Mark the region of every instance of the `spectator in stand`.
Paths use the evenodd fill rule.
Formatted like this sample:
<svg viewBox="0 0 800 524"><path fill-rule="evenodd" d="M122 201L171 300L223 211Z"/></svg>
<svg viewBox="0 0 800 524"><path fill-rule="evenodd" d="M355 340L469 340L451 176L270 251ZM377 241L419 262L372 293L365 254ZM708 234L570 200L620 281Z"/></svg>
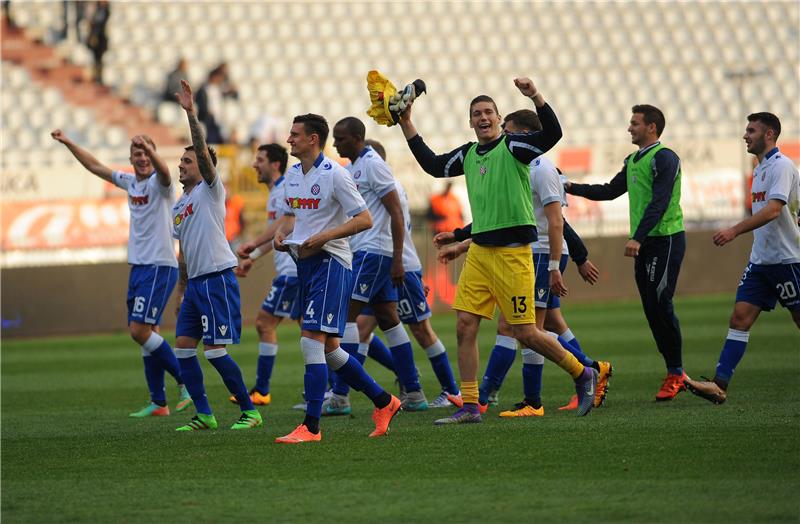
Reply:
<svg viewBox="0 0 800 524"><path fill-rule="evenodd" d="M215 68L210 72L207 80L200 88L195 96L195 101L197 105L197 114L198 118L205 128L207 142L210 144L220 144L225 143L218 118L222 109L222 84L224 80L223 73L219 68Z"/></svg>
<svg viewBox="0 0 800 524"><path fill-rule="evenodd" d="M184 80L188 81L188 64L185 58L181 57L177 63L175 69L169 73L166 79L164 92L163 92L162 97L163 101L169 102L178 104L173 93L178 93L182 89L181 85L181 81Z"/></svg>
<svg viewBox="0 0 800 524"><path fill-rule="evenodd" d="M90 20L89 38L88 36L87 46L92 53L94 60L94 81L98 84L102 84L103 56L108 49L107 24L110 14L110 5L108 1L97 1Z"/></svg>

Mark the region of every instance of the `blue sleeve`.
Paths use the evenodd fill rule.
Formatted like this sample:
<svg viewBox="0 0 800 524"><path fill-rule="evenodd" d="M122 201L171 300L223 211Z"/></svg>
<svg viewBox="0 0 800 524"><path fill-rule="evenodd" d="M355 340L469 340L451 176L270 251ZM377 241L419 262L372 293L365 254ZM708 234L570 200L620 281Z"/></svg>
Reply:
<svg viewBox="0 0 800 524"><path fill-rule="evenodd" d="M567 193L597 201L604 200L612 200L627 192L627 178L626 167L624 164L622 169L618 174L613 177L611 181L605 184L579 184L571 183L566 191Z"/></svg>
<svg viewBox="0 0 800 524"><path fill-rule="evenodd" d="M563 235L567 244L570 258L579 266L586 262L588 258L588 250L580 237L574 229L570 226L568 222L564 219Z"/></svg>
<svg viewBox="0 0 800 524"><path fill-rule="evenodd" d="M542 130L530 133L510 134L505 142L509 150L516 159L524 164L528 164L536 158L551 149L561 138L563 134L560 124L554 112L548 103L536 110L542 125Z"/></svg>
<svg viewBox="0 0 800 524"><path fill-rule="evenodd" d="M467 152L472 145L471 142L464 145L444 155L436 155L425 143L420 135L417 135L408 140L408 144L411 151L417 161L424 171L437 178L441 178L459 176L464 174L463 162Z"/></svg>
<svg viewBox="0 0 800 524"><path fill-rule="evenodd" d="M672 196L674 186L677 179L680 166L680 159L674 152L668 149L662 149L655 154L652 165L653 175L653 195L651 201L647 204L640 222L632 238L640 243L644 242L650 231L657 226L667 209Z"/></svg>

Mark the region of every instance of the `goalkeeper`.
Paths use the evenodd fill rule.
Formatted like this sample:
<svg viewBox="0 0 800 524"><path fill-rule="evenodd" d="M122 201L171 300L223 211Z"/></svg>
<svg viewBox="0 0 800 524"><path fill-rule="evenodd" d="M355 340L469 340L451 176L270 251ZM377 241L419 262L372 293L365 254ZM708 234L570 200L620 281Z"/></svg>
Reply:
<svg viewBox="0 0 800 524"><path fill-rule="evenodd" d="M553 147L562 136L559 120L529 78L518 78L513 81L523 95L533 100L543 128L534 133L502 134L501 117L493 99L482 94L470 101L469 121L477 139L443 155L433 153L418 133L411 119L413 99L399 113L399 124L417 161L426 172L435 177L466 176L468 195L473 216L472 241L460 278L453 308L457 311L458 355L463 407L450 417L437 420L436 425L480 422L477 375L478 363L477 333L482 318L493 319L496 304L512 328L514 338L557 364L573 377L578 398L578 416L586 415L592 408L597 380L596 371L583 365L553 339L535 325L534 300L534 273L529 245L537 239L532 206L529 167L530 162Z"/></svg>

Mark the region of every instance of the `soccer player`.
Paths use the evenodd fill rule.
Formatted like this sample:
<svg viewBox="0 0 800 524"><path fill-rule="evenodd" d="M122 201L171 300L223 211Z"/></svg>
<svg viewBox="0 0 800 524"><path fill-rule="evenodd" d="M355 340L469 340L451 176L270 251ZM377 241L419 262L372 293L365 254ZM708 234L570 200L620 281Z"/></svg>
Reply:
<svg viewBox="0 0 800 524"><path fill-rule="evenodd" d="M127 294L128 322L131 338L141 346L146 380L150 393L151 401L149 405L129 416L137 418L169 415L164 384L165 371L174 377L178 385L178 402L175 410L181 412L193 402L183 383L179 366L172 348L157 331L161 317L177 280L178 265L170 232L171 224L170 209L174 200L174 191L168 167L156 152L156 146L147 135L133 136L130 147L130 160L134 174L114 171L96 159L93 155L70 140L62 131L57 129L51 133L53 138L66 146L78 161L89 171L103 180L127 191L130 214L130 226L128 248L128 262L131 267Z"/></svg>
<svg viewBox="0 0 800 524"><path fill-rule="evenodd" d="M403 252L403 263L405 274L403 283L399 290L398 313L403 324L407 325L418 344L424 349L442 389L440 394L428 404L431 409L451 406L448 395L460 395L448 358L445 347L433 329L430 320L432 313L427 302L427 291L422 280L422 266L411 235L412 227L407 194L399 181L395 180L396 188L399 195L406 227ZM368 355L378 361L393 372L395 371L391 355L380 340L372 334L378 323L365 307L357 319L359 335L359 351L368 350ZM372 140L365 140L369 145L386 161L385 150L379 142Z"/></svg>
<svg viewBox="0 0 800 524"><path fill-rule="evenodd" d="M566 182L564 187L568 193L594 200L612 200L627 192L629 199L630 235L624 249L624 256L635 258L635 279L645 314L657 346L665 362L667 374L655 398L659 401L669 401L686 389L684 383L686 377L682 365L682 339L679 321L674 311L673 298L686 245L682 211L680 204L681 172L679 156L658 141L665 127L665 118L661 110L651 105L634 105L628 129L632 142L640 149L626 157L622 170L608 183L592 185Z"/></svg>
<svg viewBox="0 0 800 524"><path fill-rule="evenodd" d="M450 177L465 174L473 217L472 240L463 271L459 279L454 308L457 312L458 354L463 407L450 417L437 420L437 424L480 422L477 376L478 360L477 334L481 318L493 318L495 305L500 307L516 339L556 363L572 376L579 398L578 416L587 415L592 408L597 378L596 370L584 367L571 353L565 351L557 342L536 327L533 304L534 292L534 276L529 244L535 240L536 230L530 194L529 163L556 144L562 134L557 117L529 78L517 78L514 83L523 95L532 99L539 113L543 129L532 134L503 135L500 126L501 118L493 100L484 94L471 100L469 111L470 126L475 132L478 143L470 142L444 155L436 156L419 136L411 118L413 103L400 116L400 126L414 156L425 171L436 177Z"/></svg>
<svg viewBox="0 0 800 524"><path fill-rule="evenodd" d="M401 406L400 400L384 390L367 374L359 361L340 347L340 339L344 332L348 303L352 290L352 255L347 238L372 227L372 219L350 173L322 153L330 129L323 116L307 114L295 116L288 140L290 153L301 161L288 169L285 178L284 213L294 216L291 233L288 237L290 223L282 221L275 235L274 248L280 251L290 250L297 259L299 290L298 300L303 313L300 344L305 364L304 389L307 406L305 420L287 436L277 438L275 442L293 444L321 440L320 420L329 367L349 386L367 395L375 406L372 417L376 427L369 437L386 435L390 422Z"/></svg>
<svg viewBox="0 0 800 524"><path fill-rule="evenodd" d="M414 361L411 343L398 314L398 288L404 280L403 260L405 225L401 203L391 170L384 160L370 147L365 144L365 125L357 117L347 117L337 122L333 129L334 146L341 157L349 159L351 163L346 167L366 204L373 222L372 228L351 237L350 244L353 254L353 286L342 344L343 349L364 365L367 347L359 342L357 318L364 306L369 304L386 338L392 355L395 371L404 389L403 409L407 411L422 411L428 409L428 404L422 389ZM346 414L351 412L346 384L335 379L332 395L323 408L326 415Z"/></svg>
<svg viewBox="0 0 800 524"><path fill-rule="evenodd" d="M296 264L286 252L274 251L274 259L276 275L272 282L271 287L257 314L256 325L259 341L256 382L250 393L251 399L255 405L269 405L271 401L270 380L278 349L277 327L284 318L299 319L300 314L296 299L298 286ZM284 198L284 176L288 160L286 149L278 144L259 145L252 167L256 170L258 182L266 185L270 191L266 208L268 226L264 232L251 242L242 243L236 251L241 258L236 273L238 277L246 277L256 259L272 250L272 241L279 221L283 216L281 203ZM236 402L235 397L230 397L231 402Z"/></svg>
<svg viewBox="0 0 800 524"><path fill-rule="evenodd" d="M182 91L176 94L179 103L186 112L192 137L192 145L186 147L180 161L179 178L185 191L173 207L173 236L180 241L181 253L185 262L185 288L176 327L176 352L186 384L198 412L188 424L177 428L178 432L216 429L218 425L206 396L202 370L197 355L198 342L202 339L205 356L220 375L229 391L235 396L242 411L240 418L230 428L236 430L250 429L263 425L262 417L253 405L242 377L240 368L227 352L226 344L238 344L241 330L240 300L238 283L233 272L238 260L226 240L224 227L225 205L225 190L216 170L216 154L207 144L195 110L191 86L185 81L181 81Z"/></svg>
<svg viewBox="0 0 800 524"><path fill-rule="evenodd" d="M535 310L537 327L555 338L584 365L598 370L598 381L595 396L594 407L601 405L606 395L608 380L612 371L610 363L593 360L584 354L577 339L567 325L561 313L560 298L566 290L562 275L567 265L570 252L566 234L566 226L561 209L566 203L560 172L548 158L541 155L530 164L530 174L533 207L537 226L537 241L532 244L535 273ZM505 319L501 317L495 346L492 351L479 391L479 405L482 412L487 406L491 396L499 390L516 355L516 342ZM525 398L511 410L501 412L500 417L544 416L544 409L541 402L542 375L544 358L530 348L523 348L523 382ZM542 129L537 114L530 110L518 110L505 117L503 127L506 133L528 133ZM578 235L571 230L573 250L579 254L579 271L586 280L593 284L596 270L586 255L586 249ZM458 251L443 251L440 257L445 263L468 248L462 243ZM438 246L450 239L455 240L456 234L440 234L434 240ZM577 410L577 394L564 408ZM463 230L454 232L460 237L464 235Z"/></svg>
<svg viewBox="0 0 800 524"><path fill-rule="evenodd" d="M716 404L722 404L727 399L727 390L735 369L743 356L749 339L749 331L762 311L771 311L778 302L789 311L796 325L800 328L800 226L797 221L800 208L800 177L792 160L782 154L776 144L781 131L781 123L776 115L766 112L748 114L748 123L743 136L748 152L756 156L758 163L754 170L751 196L752 200L752 215L733 226L716 232L713 238L715 245L724 246L743 233L753 231L753 243L749 261L737 289L735 305L730 320L728 333L712 380L697 381L686 378L686 385L689 391Z"/></svg>

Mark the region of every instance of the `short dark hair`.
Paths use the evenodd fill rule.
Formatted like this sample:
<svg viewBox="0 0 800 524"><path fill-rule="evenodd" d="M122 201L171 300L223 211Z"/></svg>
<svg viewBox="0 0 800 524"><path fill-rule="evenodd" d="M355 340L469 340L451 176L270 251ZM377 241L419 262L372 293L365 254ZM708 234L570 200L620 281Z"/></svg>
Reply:
<svg viewBox="0 0 800 524"><path fill-rule="evenodd" d="M319 138L320 147L323 148L329 133L329 127L325 118L320 115L308 113L310 114L299 115L294 118L293 123L303 123L306 134L317 134Z"/></svg>
<svg viewBox="0 0 800 524"><path fill-rule="evenodd" d="M512 122L518 126L533 131L538 131L542 129L542 126L539 118L536 112L528 109L523 109L512 112L504 117L504 125L508 122Z"/></svg>
<svg viewBox="0 0 800 524"><path fill-rule="evenodd" d="M366 135L366 129L364 123L356 117L350 116L344 118L337 122L336 127L341 126L346 130L348 134L359 140L364 140Z"/></svg>
<svg viewBox="0 0 800 524"><path fill-rule="evenodd" d="M212 161L212 165L216 167L217 163L217 156L216 152L214 148L210 146L207 146L207 150ZM190 145L185 147L184 151L195 151L194 145Z"/></svg>
<svg viewBox="0 0 800 524"><path fill-rule="evenodd" d="M365 143L374 149L383 160L386 161L386 153L385 149L381 143L376 140L372 139L365 139Z"/></svg>
<svg viewBox="0 0 800 524"><path fill-rule="evenodd" d="M270 162L280 162L279 170L282 174L285 173L288 161L288 154L285 148L276 143L272 143L268 144L263 144L258 147L258 151L263 151L266 153L267 157Z"/></svg>
<svg viewBox="0 0 800 524"><path fill-rule="evenodd" d="M663 113L661 110L654 106L646 104L641 104L637 105L634 105L631 110L634 114L638 113L643 114L644 120L646 124L655 124L656 126L657 137L660 137L665 127L665 118Z"/></svg>
<svg viewBox="0 0 800 524"><path fill-rule="evenodd" d="M758 112L747 115L748 122L759 122L769 129L773 130L775 134L776 141L781 132L781 124L779 118L774 114L767 112Z"/></svg>
<svg viewBox="0 0 800 524"><path fill-rule="evenodd" d="M469 111L471 117L471 112L474 105L481 102L488 102L492 104L494 108L495 112L500 113L495 102L490 96L486 95L478 95L470 102Z"/></svg>

